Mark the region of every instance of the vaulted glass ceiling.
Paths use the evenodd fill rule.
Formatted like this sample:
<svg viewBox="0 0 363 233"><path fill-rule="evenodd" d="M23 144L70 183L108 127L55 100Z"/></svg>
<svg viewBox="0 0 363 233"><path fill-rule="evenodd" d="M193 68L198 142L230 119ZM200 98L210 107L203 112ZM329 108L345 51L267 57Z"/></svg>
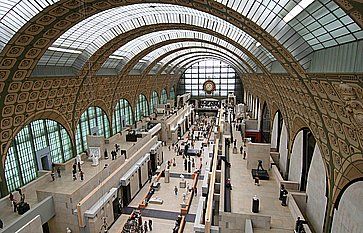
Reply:
<svg viewBox="0 0 363 233"><path fill-rule="evenodd" d="M244 70L248 70L244 64L243 66L243 61L241 61L239 57L226 50L219 47L213 45L207 44L198 43L194 42L194 46L199 46L201 45L205 48L190 48L175 52L171 55L166 57L160 61L160 64L166 64L174 58L182 55L185 54L197 52L206 52L204 53L212 52L217 53L223 55L225 55L232 60L237 62L242 67L244 67ZM146 68L147 64L140 62L133 68L136 70L141 70L145 68ZM159 53L160 56L168 51L170 51L170 49L166 48L164 52ZM173 46L169 46L169 48L174 49L176 45L171 45ZM186 46L189 44L185 43L183 44ZM182 43L179 43L181 46L182 48ZM174 61L171 65L175 64Z"/></svg>
<svg viewBox="0 0 363 233"><path fill-rule="evenodd" d="M243 59L248 62L251 67L256 68L256 64L244 53L233 45L225 41L211 35L204 33L192 31L180 30L165 30L167 31L155 32L144 35L136 39L129 42L116 51L103 65L104 68L114 68L118 67L118 71L122 68L124 64L141 51L146 49L154 45L163 41L167 41L180 38L198 39L212 42L220 45L236 53ZM264 52L257 53L256 50L256 56L265 66L269 66L271 59L266 56ZM151 63L153 59L157 59L155 55L150 54L141 59L143 63L147 64ZM169 50L177 47L182 44L177 43L170 46L168 46ZM155 54L156 52L159 56L163 54L161 51L156 48Z"/></svg>
<svg viewBox="0 0 363 233"><path fill-rule="evenodd" d="M215 0L240 13L259 25L274 37L288 49L306 69L310 60L310 55L312 51L363 39L363 30L333 1L327 0L270 0ZM53 65L81 67L85 60L89 58L96 50L116 36L137 27L159 23L184 23L204 27L208 27L237 41L251 51L255 50L274 60L271 54L261 46L256 46L256 41L247 34L223 20L205 13L185 7L154 3L152 4L139 4L116 8L104 11L88 18L73 27L59 38L52 46L56 47L65 48L78 51L75 53L71 53L59 51L48 51L41 61L40 65ZM7 44L15 33L26 23L48 6L58 2L60 0L0 0L0 51Z"/></svg>
<svg viewBox="0 0 363 233"><path fill-rule="evenodd" d="M84 52L79 56L80 60L73 65L78 68L85 62L85 58L89 57L101 47L115 37L121 34L141 26L165 23L180 23L198 26L202 28L208 28L232 39L248 49L257 55L270 59L269 63L274 60L272 56L267 50L263 51L262 48L255 48L256 41L250 36L230 23L206 13L195 10L190 8L172 5L160 4L138 4L115 8L102 12L86 19L70 29L54 42L53 47L65 48ZM72 62L74 55L66 53L62 54L52 51L47 51L38 64L41 65L52 65L65 64L65 60L68 66ZM121 55L123 50L119 52L113 55ZM147 36L143 39L137 39L147 41ZM124 51L128 51L125 47ZM270 55L263 55L266 53Z"/></svg>

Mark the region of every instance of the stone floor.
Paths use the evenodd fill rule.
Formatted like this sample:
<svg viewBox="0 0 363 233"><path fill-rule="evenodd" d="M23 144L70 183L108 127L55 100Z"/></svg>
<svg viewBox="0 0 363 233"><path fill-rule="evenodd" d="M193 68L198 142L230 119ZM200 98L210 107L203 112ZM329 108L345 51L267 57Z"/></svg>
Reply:
<svg viewBox="0 0 363 233"><path fill-rule="evenodd" d="M242 154L240 154L238 149L238 154L233 154L232 151L233 147L231 147L230 155L231 169L231 182L233 186L231 194L231 202L232 212L237 213L251 213L252 203L252 197L256 194L260 201L260 214L272 216L271 225L271 230L258 229L254 229L254 232L262 233L267 232L289 233L293 232L295 222L288 207L283 207L278 199L279 189L277 182L276 182L272 172L269 172L270 178L269 180L260 180L260 186L254 185L254 181L251 176L251 171L247 169L247 160L243 160ZM233 134L237 140L237 148L239 148L242 144L242 140L237 131L233 127Z"/></svg>
<svg viewBox="0 0 363 233"><path fill-rule="evenodd" d="M191 169L191 173L188 173L184 168L184 161L182 156L177 156L171 145L170 150L168 145L162 147L165 161L175 159L176 166L170 166L170 173L171 175L169 183L165 183L163 176L160 180L161 184L160 190L154 193L153 197L159 197L164 201L162 205L154 204L149 204L146 209L147 214L143 214L143 221L150 219L153 221L154 227L152 232L164 233L171 233L173 228L176 216L180 213L180 205L182 202L182 196L185 189L179 188L180 174L184 174L186 177L194 172L194 169ZM191 205L187 219L188 219L183 232L191 233L193 230L194 220L198 205L198 201L201 195L202 178L200 178L198 182L198 187L197 196L194 196ZM130 203L128 207L137 208L142 201L148 190L150 184L146 184ZM109 231L111 233L121 232L123 227L129 216L128 214L123 214L112 226ZM194 148L201 148L202 141L196 141ZM194 158L196 167L199 166L200 162L198 158ZM178 194L175 196L174 190L174 186L178 186ZM201 176L204 176L205 171L205 167L202 165ZM192 184L192 178L185 178L186 182ZM148 214L151 215L149 218Z"/></svg>

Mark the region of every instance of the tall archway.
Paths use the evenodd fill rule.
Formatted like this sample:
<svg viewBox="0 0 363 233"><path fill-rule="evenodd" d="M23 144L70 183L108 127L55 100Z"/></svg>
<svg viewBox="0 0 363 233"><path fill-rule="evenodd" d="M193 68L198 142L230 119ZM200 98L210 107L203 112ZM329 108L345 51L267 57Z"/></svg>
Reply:
<svg viewBox="0 0 363 233"><path fill-rule="evenodd" d="M158 103L159 105L159 100L158 93L155 91L153 91L151 96L150 101L149 108L150 106L149 112L152 113L154 112L154 108L155 108Z"/></svg>
<svg viewBox="0 0 363 233"><path fill-rule="evenodd" d="M175 92L174 87L171 87L169 96L170 98L170 99L174 100L175 98Z"/></svg>
<svg viewBox="0 0 363 233"><path fill-rule="evenodd" d="M126 125L130 125L134 123L133 118L133 113L132 108L128 100L123 98L119 100L117 104L113 113L112 120L112 130L113 134L114 134L121 131Z"/></svg>
<svg viewBox="0 0 363 233"><path fill-rule="evenodd" d="M135 121L139 121L140 120L144 117L149 115L148 101L147 100L146 96L144 94L140 94L137 101L136 106L135 117Z"/></svg>
<svg viewBox="0 0 363 233"><path fill-rule="evenodd" d="M262 138L262 142L266 143L270 143L271 136L270 135L270 112L268 108L266 101L263 106L262 113L261 126L260 131L261 129Z"/></svg>
<svg viewBox="0 0 363 233"><path fill-rule="evenodd" d="M336 208L334 213L331 232L348 233L359 233L363 228L363 203L361 197L363 197L363 179L355 180L355 181L348 184L346 189L341 191L343 193L340 198L336 204Z"/></svg>
<svg viewBox="0 0 363 233"><path fill-rule="evenodd" d="M79 121L77 125L76 135L76 143L77 155L87 150L87 141L86 139L87 135L101 135L106 138L110 137L110 127L108 118L105 112L99 107L91 106L82 114Z"/></svg>
<svg viewBox="0 0 363 233"><path fill-rule="evenodd" d="M8 191L12 191L34 180L38 177L38 171L41 169L50 169L49 164L47 164L47 158L43 159L40 164L37 159L40 155L49 154L50 162L53 163L62 163L69 160L73 157L71 139L65 128L59 123L55 121L47 119L41 119L32 122L29 124L25 125L15 137L10 148L9 149L5 161L5 174ZM42 154L39 153L43 150Z"/></svg>
<svg viewBox="0 0 363 233"><path fill-rule="evenodd" d="M167 93L165 89L162 89L161 94L160 103L162 104L166 104L167 102Z"/></svg>
<svg viewBox="0 0 363 233"><path fill-rule="evenodd" d="M280 111L277 111L275 114L274 118L273 123L271 134L271 148L275 149L277 151L279 150L280 140L281 135L282 127L283 120L282 115Z"/></svg>

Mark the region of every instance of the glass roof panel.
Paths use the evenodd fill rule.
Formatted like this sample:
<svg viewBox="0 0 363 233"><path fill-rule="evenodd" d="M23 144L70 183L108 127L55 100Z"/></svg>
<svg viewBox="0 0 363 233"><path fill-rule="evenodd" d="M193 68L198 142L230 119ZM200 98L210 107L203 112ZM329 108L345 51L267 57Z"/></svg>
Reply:
<svg viewBox="0 0 363 233"><path fill-rule="evenodd" d="M158 24L163 23L179 23L190 24L211 29L232 39L243 45L248 49L256 43L253 38L241 30L227 22L215 16L189 8L180 6L163 4L136 4L123 7L120 7L104 11L88 18L79 23L70 29L54 42L53 47L69 48L79 50L84 50L91 55L100 47L108 42L117 35L133 29L142 25ZM270 53L265 57L272 58Z"/></svg>
<svg viewBox="0 0 363 233"><path fill-rule="evenodd" d="M211 35L204 33L192 31L182 30L165 30L167 31L155 32L146 34L136 39L129 42L123 46L113 53L112 57L118 57L121 63L121 60L127 61L143 50L159 42L173 39L182 38L189 38L193 39L195 38L213 42L231 50L238 54L241 58L248 62L255 70L256 64L246 55L241 51L229 43L225 41ZM268 62L273 59L272 54L270 59L265 59L267 56L263 53L259 53L257 58L261 60L265 60ZM114 68L118 65L114 63L106 61L102 67L109 68ZM152 53L142 59L148 61L148 65L156 56ZM156 50L158 53L154 53L159 54L160 51ZM183 44L186 46L184 42Z"/></svg>
<svg viewBox="0 0 363 233"><path fill-rule="evenodd" d="M238 64L246 70L248 69L244 67L246 66L240 65L244 63L235 56L225 50L221 50L217 51L205 48L189 48L191 49L187 49L180 51L176 52L169 56L161 60L159 64L161 65L160 68L166 64L176 65L178 63L172 62L170 63L173 59L177 57L182 56L185 54L192 53L197 54L195 53L201 54L199 53L213 55L212 53L218 54L232 60L237 64ZM135 64L134 70L139 70L142 72L146 67L146 62L145 62L141 60L140 61L136 66Z"/></svg>
<svg viewBox="0 0 363 233"><path fill-rule="evenodd" d="M236 56L227 50L221 48L217 46L201 42L185 42L183 43L178 43L172 44L165 46L162 47L145 56L142 60L149 60L149 62L145 64L143 68L145 68L154 60L164 54L177 48L190 47L190 46L199 47L210 48L212 52L221 51L225 54L237 61L244 67L246 67L243 62L240 58L239 56ZM194 48L187 48L182 50L174 52L173 54L166 57L159 61L160 64L164 64L168 63L173 59L183 54L198 51L205 51L208 49ZM250 70L247 67L246 70Z"/></svg>
<svg viewBox="0 0 363 233"><path fill-rule="evenodd" d="M9 42L11 38L23 25L49 5L52 5L60 0L36 0L38 1L30 0L0 0L0 52L8 42Z"/></svg>
<svg viewBox="0 0 363 233"><path fill-rule="evenodd" d="M273 35L293 54L300 60L306 60L313 50L324 48L361 39L362 29L332 0L244 0L215 0L235 10L255 22ZM86 19L74 26L58 39L52 46L83 50L87 52L82 54L83 58L87 55L93 54L96 50L116 36L124 32L140 26L166 22L171 23L186 23L210 28L237 40L249 49L251 44L255 42L250 36L228 23L214 16L185 7L154 3L152 4L136 4L107 10ZM60 1L58 0L0 0L0 52L16 32L27 22L48 6ZM283 32L290 32L303 38L303 46L286 46L292 44L291 40L295 41L297 37L283 37ZM288 15L295 15L288 21L282 20ZM296 15L292 14L300 9Z"/></svg>

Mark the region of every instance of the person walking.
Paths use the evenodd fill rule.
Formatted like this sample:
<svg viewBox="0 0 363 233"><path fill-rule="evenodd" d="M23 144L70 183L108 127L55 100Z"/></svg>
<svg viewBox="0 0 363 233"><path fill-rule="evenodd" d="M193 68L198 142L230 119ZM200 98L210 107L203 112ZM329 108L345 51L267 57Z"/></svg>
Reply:
<svg viewBox="0 0 363 233"><path fill-rule="evenodd" d="M80 180L83 181L84 179L84 174L82 170L78 173L80 173Z"/></svg>
<svg viewBox="0 0 363 233"><path fill-rule="evenodd" d="M176 185L174 188L174 192L176 196L178 193L178 189Z"/></svg>
<svg viewBox="0 0 363 233"><path fill-rule="evenodd" d="M148 224L146 220L144 223L144 232L147 232L148 230Z"/></svg>
<svg viewBox="0 0 363 233"><path fill-rule="evenodd" d="M149 230L152 231L152 223L153 223L151 219L150 218L148 222L149 224Z"/></svg>
<svg viewBox="0 0 363 233"><path fill-rule="evenodd" d="M52 182L53 181L55 181L55 174L53 170L51 173Z"/></svg>
<svg viewBox="0 0 363 233"><path fill-rule="evenodd" d="M61 172L59 167L58 166L57 171L58 177L61 178Z"/></svg>

